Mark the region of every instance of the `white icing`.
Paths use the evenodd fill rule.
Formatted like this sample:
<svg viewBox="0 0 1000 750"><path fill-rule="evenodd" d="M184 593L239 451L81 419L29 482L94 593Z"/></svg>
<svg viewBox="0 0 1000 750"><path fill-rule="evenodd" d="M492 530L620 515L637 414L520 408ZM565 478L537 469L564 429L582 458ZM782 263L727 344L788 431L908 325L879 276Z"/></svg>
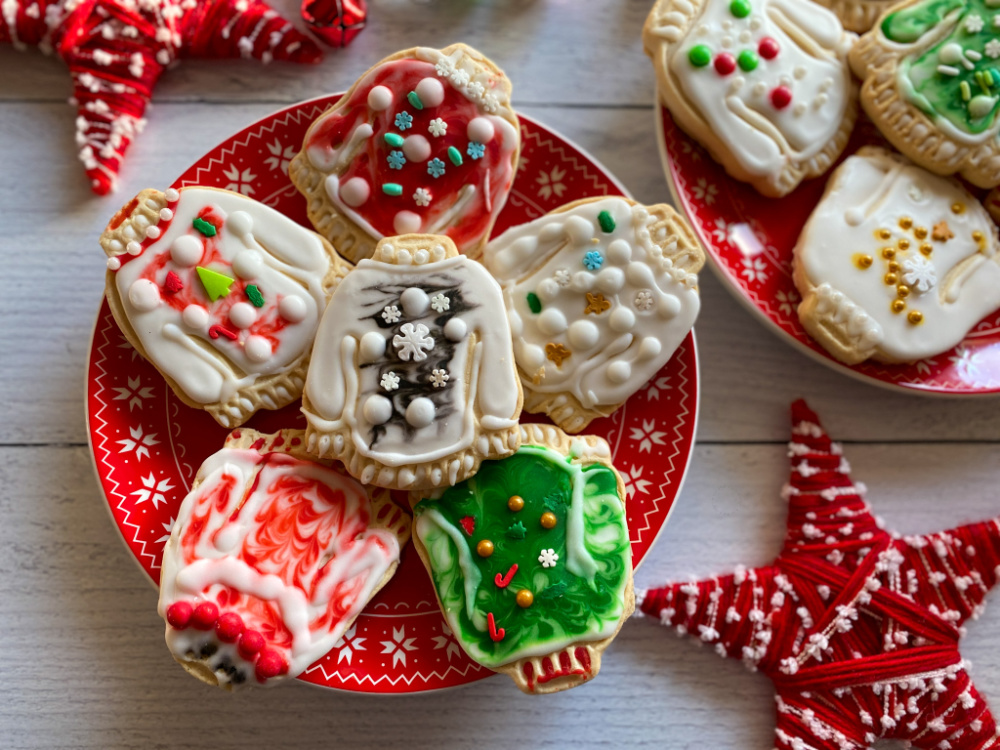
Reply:
<svg viewBox="0 0 1000 750"><path fill-rule="evenodd" d="M236 211L226 218L225 227L234 234L241 237L250 233L253 229L253 219L251 215L245 211Z"/></svg>
<svg viewBox="0 0 1000 750"><path fill-rule="evenodd" d="M319 237L273 209L237 193L196 187L183 188L174 207L175 217L162 236L116 272L115 285L123 300L124 311L151 361L177 384L191 400L199 404L226 403L240 389L251 385L259 375L280 373L297 363L310 346L327 298L321 283L329 268L330 259ZM191 223L206 206L225 221L213 241L215 253L212 269L257 283L265 295L265 307L255 313L262 318L273 313L281 297L296 295L307 309L299 321L271 335L279 341L274 350L267 339L250 344L253 331L240 332L240 341L206 335L209 322L230 326L228 315L236 290L214 302L210 301L193 268L173 261L174 247L181 236L201 237ZM186 287L181 293L194 296L199 302L180 311L163 302L150 309L146 303L153 291L143 293L137 305L129 289L146 274L155 275L149 286L157 295L169 271L179 274ZM252 217L252 232L237 235L229 231L226 217L241 211Z"/></svg>
<svg viewBox="0 0 1000 750"><path fill-rule="evenodd" d="M305 387L309 408L305 415L312 426L328 433L349 426L356 451L389 466L436 460L470 447L477 431L477 414L483 423L514 424L519 413L518 380L500 286L480 264L464 256L442 259L444 251L433 247L426 255L435 262L407 265L391 264L375 259L362 260L338 287L318 332ZM375 332L393 341L380 363L357 367L355 355L366 333ZM410 289L422 290L427 298L442 293L449 299L449 309L443 313L423 305L424 313L413 317L407 314L401 296ZM373 393L393 394L393 417L376 431L360 408ZM425 427L413 427L408 409L415 398L427 398L434 407L434 420ZM434 369L445 369L450 375L445 387L435 387L429 378ZM408 359L397 357L405 348ZM428 351L419 342L432 344Z"/></svg>
<svg viewBox="0 0 1000 750"><path fill-rule="evenodd" d="M304 320L308 314L309 310L308 304L304 298L297 294L293 294L282 297L278 305L278 311L282 318L292 323L298 323Z"/></svg>
<svg viewBox="0 0 1000 750"><path fill-rule="evenodd" d="M832 176L828 190L805 226L794 252L810 283L821 288L819 314L843 329L870 355L877 348L892 361L911 361L932 356L957 345L977 322L1000 307L1000 259L997 252L997 230L979 202L955 182L933 174L889 153L873 149L847 159ZM879 251L886 246L896 247L899 238L908 238L910 247L895 254L905 282L915 282L903 313L893 313L889 306L896 297L896 287L884 283L887 266ZM915 226L924 227L933 250L928 259L918 249L922 242L900 227L901 218L910 218ZM933 226L944 220L955 237L943 242L932 239ZM852 259L861 252L874 258L871 267L861 270ZM924 317L918 326L908 322L907 313L918 309ZM876 238L875 231L885 228L893 232L889 241ZM971 235L978 231L984 234L983 251ZM956 215L950 207L960 202L966 210ZM862 220L854 225L844 218L861 214ZM906 270L921 267L919 278ZM922 279L928 288L920 289Z"/></svg>
<svg viewBox="0 0 1000 750"><path fill-rule="evenodd" d="M423 79L416 85L415 90L422 103L425 108L431 108L439 106L444 100L445 92L443 84L436 78L432 77L428 77Z"/></svg>
<svg viewBox="0 0 1000 750"><path fill-rule="evenodd" d="M400 296L400 300L404 313L410 317L418 317L426 313L430 305L430 301L428 295L421 289L417 287L412 287L405 290Z"/></svg>
<svg viewBox="0 0 1000 750"><path fill-rule="evenodd" d="M470 120L466 130L467 136L470 141L477 142L485 144L492 140L495 134L495 129L490 119L485 117L477 117Z"/></svg>
<svg viewBox="0 0 1000 750"><path fill-rule="evenodd" d="M340 188L339 194L342 201L347 205L351 207L357 207L362 205L369 199L371 190L367 181L361 177L354 177L347 180Z"/></svg>
<svg viewBox="0 0 1000 750"><path fill-rule="evenodd" d="M381 111L386 109L392 105L393 101L393 92L386 86L380 85L372 88L369 93L367 101L370 108L376 111Z"/></svg>
<svg viewBox="0 0 1000 750"><path fill-rule="evenodd" d="M623 198L609 197L558 213L553 213L509 230L486 246L483 262L501 282L512 329L519 332L514 343L516 361L524 374L524 386L543 393L571 392L584 406L615 405L625 401L663 366L687 335L700 308L695 275L679 272L650 239L652 218L644 207L631 205ZM637 310L633 302L640 291L650 294L650 308L663 304L677 308L669 321L654 314L652 309ZM586 314L586 292L603 295L611 307L599 314ZM550 343L566 347L572 354L559 365L540 355ZM599 252L604 259L597 273L584 269L583 256L589 252ZM615 229L609 234L600 229L597 215L607 210L615 221ZM532 313L526 296L533 292L543 301L541 314ZM615 360L629 363L629 377L615 380L625 371L606 367ZM555 278L566 269L577 269L568 285L562 287ZM558 314L569 325L559 331L548 322ZM660 342L660 350L653 356L649 344L639 345L648 337ZM676 238L664 238L664 243L676 243Z"/></svg>
<svg viewBox="0 0 1000 750"><path fill-rule="evenodd" d="M363 335L360 341L359 354L361 363L365 364L375 362L382 358L385 354L386 350L386 340L384 334L373 331L369 331Z"/></svg>
<svg viewBox="0 0 1000 750"><path fill-rule="evenodd" d="M174 263L181 267L195 266L200 262L204 252L204 246L202 241L197 237L193 235L184 235L177 238L171 246L171 257Z"/></svg>
<svg viewBox="0 0 1000 750"><path fill-rule="evenodd" d="M387 397L375 394L368 397L363 407L363 414L365 419L373 425L380 425L385 423L391 418L393 411L392 403Z"/></svg>
<svg viewBox="0 0 1000 750"><path fill-rule="evenodd" d="M428 426L433 422L436 410L433 402L429 398L419 397L412 400L407 407L405 413L406 420L413 428L423 428Z"/></svg>
<svg viewBox="0 0 1000 750"><path fill-rule="evenodd" d="M422 135L415 134L406 137L403 143L402 150L408 161L417 162L424 162L430 157L431 151L431 147L427 138Z"/></svg>
<svg viewBox="0 0 1000 750"><path fill-rule="evenodd" d="M698 22L706 30L702 36L690 35L667 62L685 99L706 119L710 128L728 147L741 166L750 174L776 177L792 161L806 161L826 147L840 127L851 96L851 77L845 55L854 35L844 31L835 14L808 0L751 0L752 13L741 20L730 13L730 0L707 0ZM769 36L778 42L779 54L769 61L761 56L755 70L743 73L738 66L732 75L720 75L712 63L698 69L688 60L690 49L698 44L705 44L717 55L727 22L737 32L750 32L745 48L756 53L761 39ZM788 106L780 110L771 104L769 93L780 84L792 90L792 104L807 103L805 112ZM749 85L734 85L736 79L746 79Z"/></svg>
<svg viewBox="0 0 1000 750"><path fill-rule="evenodd" d="M135 309L141 312L148 312L157 308L160 304L161 299L159 289L155 283L146 279L139 279L132 283L128 290L128 300Z"/></svg>
<svg viewBox="0 0 1000 750"><path fill-rule="evenodd" d="M394 228L397 233L402 234L415 233L420 231L422 222L420 215L414 212L405 210L397 213L394 218Z"/></svg>
<svg viewBox="0 0 1000 750"><path fill-rule="evenodd" d="M257 317L256 310L253 305L245 302L237 302L230 310L229 317L231 322L238 328L244 329L250 327L255 321Z"/></svg>

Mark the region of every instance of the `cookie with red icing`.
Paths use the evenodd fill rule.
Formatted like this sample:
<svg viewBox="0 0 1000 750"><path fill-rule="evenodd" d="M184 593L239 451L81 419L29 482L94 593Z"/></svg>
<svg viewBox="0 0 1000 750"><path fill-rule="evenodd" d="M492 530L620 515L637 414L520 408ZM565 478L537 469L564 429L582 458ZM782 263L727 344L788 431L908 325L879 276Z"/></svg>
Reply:
<svg viewBox="0 0 1000 750"><path fill-rule="evenodd" d="M301 392L313 339L332 290L350 268L323 238L271 208L236 192L195 186L164 191L144 190L111 220L99 241L108 256L107 296L113 315L128 341L157 368L184 403L207 411L224 427L241 425L258 409L277 409L297 399Z"/></svg>
<svg viewBox="0 0 1000 750"><path fill-rule="evenodd" d="M520 145L519 123L510 103L511 84L502 71L480 53L461 43L440 50L422 47L401 51L383 60L365 73L335 105L320 116L308 129L301 153L292 161L289 172L292 181L308 200L308 215L317 230L334 244L339 252L354 262L371 256L381 237L415 233L447 235L464 254L477 256L503 206L514 178Z"/></svg>
<svg viewBox="0 0 1000 750"><path fill-rule="evenodd" d="M255 685L274 686L295 677L334 647L368 602L392 577L410 532L410 516L390 500L388 492L368 489L337 469L307 459L301 451L303 432L289 429L269 436L249 430L236 430L229 436L222 450L208 457L200 468L190 493L184 499L163 554L158 611L166 622L166 642L174 658L194 677L229 690Z"/></svg>

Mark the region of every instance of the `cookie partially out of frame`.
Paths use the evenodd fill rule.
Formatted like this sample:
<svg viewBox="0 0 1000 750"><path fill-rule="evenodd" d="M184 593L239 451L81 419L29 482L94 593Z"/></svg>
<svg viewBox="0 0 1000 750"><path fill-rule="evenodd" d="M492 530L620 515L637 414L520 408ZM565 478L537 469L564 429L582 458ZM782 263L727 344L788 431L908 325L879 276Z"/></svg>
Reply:
<svg viewBox="0 0 1000 750"><path fill-rule="evenodd" d="M414 508L413 543L431 576L444 616L461 647L474 661L510 677L521 690L530 694L551 693L575 687L597 676L603 653L634 609L631 550L625 512L625 490L620 476L611 464L609 446L594 435L572 437L551 426L530 424L521 426L522 448L510 458L485 462L474 480L428 496L411 492Z"/></svg>
<svg viewBox="0 0 1000 750"><path fill-rule="evenodd" d="M524 390L526 411L546 414L564 430L573 433L583 431L593 419L611 414L660 370L688 334L700 309L697 274L704 262L704 253L688 224L668 205L643 206L628 198L611 196L581 199L525 224L513 227L489 243L482 261L501 284L514 338L514 351Z"/></svg>
<svg viewBox="0 0 1000 750"><path fill-rule="evenodd" d="M977 323L1000 306L1000 243L996 227L980 203L955 180L932 174L895 153L866 146L844 161L831 176L827 189L806 224L794 250L794 281L802 297L797 313L808 332L838 360L853 365L870 358L885 362L910 362L939 354L957 345Z"/></svg>
<svg viewBox="0 0 1000 750"><path fill-rule="evenodd" d="M653 60L660 98L680 128L704 146L732 177L750 184L766 196L782 196L792 191L804 179L821 175L830 168L846 144L856 119L855 85L847 63L847 53L856 36L844 30L834 13L808 0L658 0L647 20L643 32L645 51Z"/></svg>
<svg viewBox="0 0 1000 750"><path fill-rule="evenodd" d="M302 152L291 161L289 177L306 198L309 217L316 229L352 262L370 257L381 237L412 233L446 235L467 255L477 256L504 204L514 178L520 146L519 124L510 103L511 84L499 68L479 52L461 43L440 50L422 47L401 51L381 61L361 77L342 98L311 125L305 137Z"/></svg>
<svg viewBox="0 0 1000 750"><path fill-rule="evenodd" d="M271 208L235 192L195 186L164 192L145 190L120 210L101 236L100 243L107 255L106 295L112 312L126 339L157 368L180 399L189 406L209 412L222 426L239 426L259 409L277 409L299 398L314 336L331 291L350 268L324 239Z"/></svg>
<svg viewBox="0 0 1000 750"><path fill-rule="evenodd" d="M988 188L1000 185L1000 64L1000 38L997 34L1000 9L986 0L907 0L892 6L851 51L850 61L856 75L862 79L861 103L870 118L892 145L918 165L942 175L959 174L977 186Z"/></svg>
<svg viewBox="0 0 1000 750"><path fill-rule="evenodd" d="M291 680L334 647L374 595L391 579L410 533L410 516L391 501L388 492L366 488L327 462L316 462L305 455L302 430L287 430L268 435L245 429L232 432L221 450L208 457L201 466L191 491L182 502L163 556L158 611L166 622L166 642L174 658L192 675L209 684L232 690L250 686L273 686Z"/></svg>
<svg viewBox="0 0 1000 750"><path fill-rule="evenodd" d="M364 483L396 489L424 489L451 485L474 475L483 459L506 457L518 448L520 437L518 425L523 399L500 287L481 264L459 253L449 238L443 236L407 235L380 240L374 258L360 261L335 292L318 331L304 391L302 410L307 420L307 449L315 456L343 460L350 473Z"/></svg>
<svg viewBox="0 0 1000 750"><path fill-rule="evenodd" d="M892 5L893 0L813 0L821 5L830 9L838 18L846 30L858 33L862 33L868 31L887 8Z"/></svg>

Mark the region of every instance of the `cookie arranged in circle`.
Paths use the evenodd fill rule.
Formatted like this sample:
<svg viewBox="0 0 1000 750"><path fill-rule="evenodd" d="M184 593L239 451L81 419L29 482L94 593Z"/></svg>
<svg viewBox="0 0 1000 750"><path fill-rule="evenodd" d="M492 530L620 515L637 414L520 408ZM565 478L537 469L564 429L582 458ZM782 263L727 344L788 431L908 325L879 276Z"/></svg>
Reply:
<svg viewBox="0 0 1000 750"><path fill-rule="evenodd" d="M506 459L484 462L475 479L426 497L411 492L414 507L413 538L416 549L430 573L445 619L464 651L476 662L510 676L521 690L532 695L569 689L593 678L599 672L602 653L634 610L631 551L625 513L625 489L610 461L610 447L596 436L571 437L551 425L522 425L522 448Z"/></svg>
<svg viewBox="0 0 1000 750"><path fill-rule="evenodd" d="M655 68L660 99L682 129L704 146L732 177L749 183L764 195L777 197L791 192L802 180L825 173L844 149L856 119L855 85L846 59L855 35L844 30L834 13L809 0L658 0L647 20L643 32L644 47Z"/></svg>
<svg viewBox="0 0 1000 750"><path fill-rule="evenodd" d="M501 284L514 338L514 352L524 390L526 411L546 414L568 433L580 432L595 418L609 415L660 370L690 331L700 308L696 277L704 262L704 253L688 224L668 205L644 206L624 197L600 197L573 202L533 221L512 228L489 243L482 261Z"/></svg>
<svg viewBox="0 0 1000 750"><path fill-rule="evenodd" d="M302 451L304 433L292 429L266 436L248 429L231 432L223 449L210 456L200 467L191 491L182 502L163 556L158 611L166 622L166 642L174 658L194 677L229 690L255 685L274 686L295 677L334 647L370 599L391 579L410 532L410 516L390 500L388 492L367 489L341 471L308 459Z"/></svg>
<svg viewBox="0 0 1000 750"><path fill-rule="evenodd" d="M114 317L129 342L158 369L181 400L190 406L207 410L223 427L239 426L259 409L277 409L294 401L301 393L312 342L331 291L350 268L325 239L265 205L232 191L188 186L179 190L144 190L113 218L99 240L108 257L107 296Z"/></svg>
<svg viewBox="0 0 1000 750"><path fill-rule="evenodd" d="M461 43L440 50L421 47L400 51L374 66L332 107L310 125L301 152L291 163L289 175L307 199L309 216L316 229L334 244L340 253L354 262L371 256L379 238L414 233L448 235L462 253L477 256L505 202L514 177L520 146L519 124L510 103L511 84L502 71L480 53Z"/></svg>
<svg viewBox="0 0 1000 750"><path fill-rule="evenodd" d="M832 175L825 193L806 224L794 250L794 280L802 298L798 311L801 322L811 335L839 360L852 365L870 358L885 362L910 362L939 354L956 346L978 322L1000 307L1000 245L997 228L981 204L956 181L935 175L884 149L866 146L843 162Z"/></svg>
<svg viewBox="0 0 1000 750"><path fill-rule="evenodd" d="M821 5L830 9L838 18L845 29L852 32L861 33L868 31L875 23L882 14L886 10L893 4L893 0L813 0Z"/></svg>
<svg viewBox="0 0 1000 750"><path fill-rule="evenodd" d="M894 5L851 51L850 61L856 75L863 80L860 99L868 116L894 146L918 165L942 175L959 174L977 186L988 188L1000 185L1000 118L1000 8L990 0L908 0Z"/></svg>
<svg viewBox="0 0 1000 750"><path fill-rule="evenodd" d="M374 258L360 261L335 292L318 332L303 396L303 412L307 419L307 449L315 455L343 460L351 474L368 484L397 489L424 489L452 485L473 475L483 459L505 457L519 446L518 420L522 406L522 391L513 355L511 335L500 287L481 264L459 253L448 236L405 235L380 240Z"/></svg>

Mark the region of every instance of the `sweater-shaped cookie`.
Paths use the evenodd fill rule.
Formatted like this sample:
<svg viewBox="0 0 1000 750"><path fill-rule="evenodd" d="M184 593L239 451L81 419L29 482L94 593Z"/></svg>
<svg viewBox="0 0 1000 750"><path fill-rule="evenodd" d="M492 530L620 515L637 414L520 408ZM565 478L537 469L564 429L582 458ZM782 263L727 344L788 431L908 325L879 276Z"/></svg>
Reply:
<svg viewBox="0 0 1000 750"><path fill-rule="evenodd" d="M514 350L525 393L525 409L546 414L568 433L582 431L592 419L612 413L661 369L690 331L700 307L696 275L704 263L704 254L688 224L668 205L644 206L624 197L602 197L573 202L531 222L510 229L489 244L482 260L501 284L514 338Z"/></svg>
<svg viewBox="0 0 1000 750"><path fill-rule="evenodd" d="M851 52L850 59L856 75L864 81L860 100L870 118L893 145L919 165L942 175L958 173L981 188L1000 185L1000 43L1000 6L990 0L907 0L894 6Z"/></svg>
<svg viewBox="0 0 1000 750"><path fill-rule="evenodd" d="M868 31L882 14L886 10L893 5L893 0L814 0L825 7L829 8L838 18L845 29L852 32L861 33Z"/></svg>
<svg viewBox="0 0 1000 750"><path fill-rule="evenodd" d="M451 485L475 474L482 459L506 457L519 447L518 420L522 405L522 393L512 350L511 334L499 285L479 263L459 254L447 236L406 235L381 240L372 259L361 260L336 291L319 328L303 396L303 412L307 419L307 449L315 455L340 459L361 482L396 489L424 489Z"/></svg>
<svg viewBox="0 0 1000 750"><path fill-rule="evenodd" d="M158 611L166 622L166 642L173 656L191 674L208 683L230 689L253 685L273 686L296 676L336 645L370 599L392 577L410 530L410 517L390 500L387 491L370 492L344 473L303 458L301 431L287 430L270 436L240 429L231 434L222 450L210 456L201 466L191 491L182 503L163 555Z"/></svg>
<svg viewBox="0 0 1000 750"><path fill-rule="evenodd" d="M278 409L300 396L314 335L332 289L349 268L326 240L269 207L237 193L212 188L188 187L164 192L144 190L114 217L99 240L108 257L107 296L114 317L129 342L160 371L181 400L190 406L207 410L222 426L239 426L260 408Z"/></svg>
<svg viewBox="0 0 1000 750"><path fill-rule="evenodd" d="M978 201L954 180L931 174L898 155L879 148L864 147L838 167L831 178L827 190L807 222L795 248L794 279L803 299L799 307L799 318L810 334L839 360L853 365L870 357L885 362L909 362L939 354L956 346L979 321L1000 307L1000 246L996 227Z"/></svg>
<svg viewBox="0 0 1000 750"><path fill-rule="evenodd" d="M474 49L458 43L441 50L421 47L398 52L374 66L334 105L309 127L301 153L291 162L289 175L307 199L309 216L317 230L353 262L371 256L380 237L412 233L438 234L450 237L462 253L477 256L505 202L514 177L520 144L519 125L510 103L510 83L501 70Z"/></svg>
<svg viewBox="0 0 1000 750"><path fill-rule="evenodd" d="M660 98L680 127L709 150L733 178L748 182L764 195L781 196L792 190L805 178L821 175L832 165L846 144L856 118L855 87L847 62L847 53L856 36L844 29L834 14L809 0L658 0L645 24L643 35L645 50L654 62Z"/></svg>
<svg viewBox="0 0 1000 750"><path fill-rule="evenodd" d="M553 426L522 425L522 447L515 455L502 460L485 462L476 478L425 499L411 492L414 509L414 545L429 571L446 621L465 652L475 661L495 671L507 673L525 693L549 693L574 687L597 675L602 654L634 608L631 553L624 503L624 485L610 462L610 449L602 439L591 436L570 437Z"/></svg>

